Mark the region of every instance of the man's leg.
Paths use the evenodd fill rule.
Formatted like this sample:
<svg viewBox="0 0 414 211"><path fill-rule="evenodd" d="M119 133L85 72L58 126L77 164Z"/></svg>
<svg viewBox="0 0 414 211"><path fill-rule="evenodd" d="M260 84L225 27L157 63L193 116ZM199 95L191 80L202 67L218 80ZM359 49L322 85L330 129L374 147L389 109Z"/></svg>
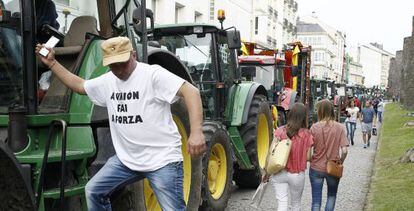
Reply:
<svg viewBox="0 0 414 211"><path fill-rule="evenodd" d="M366 148L367 141L366 134L367 134L365 122L364 124L363 122L361 127L362 129L362 134L363 138L364 148Z"/></svg>
<svg viewBox="0 0 414 211"><path fill-rule="evenodd" d="M140 174L131 170L122 164L116 155L112 156L98 173L88 182L85 188L85 192L88 208L89 211L94 211L103 210L107 211L111 210L110 195L117 188L141 179L144 177Z"/></svg>
<svg viewBox="0 0 414 211"><path fill-rule="evenodd" d="M372 123L370 124L368 124L368 129L367 133L368 137L367 144L368 148L370 146L370 142L372 130Z"/></svg>
<svg viewBox="0 0 414 211"><path fill-rule="evenodd" d="M173 162L155 171L149 172L144 173L147 179L148 179L153 190L162 209L165 210L184 211L186 207L185 204L183 194L183 162Z"/></svg>

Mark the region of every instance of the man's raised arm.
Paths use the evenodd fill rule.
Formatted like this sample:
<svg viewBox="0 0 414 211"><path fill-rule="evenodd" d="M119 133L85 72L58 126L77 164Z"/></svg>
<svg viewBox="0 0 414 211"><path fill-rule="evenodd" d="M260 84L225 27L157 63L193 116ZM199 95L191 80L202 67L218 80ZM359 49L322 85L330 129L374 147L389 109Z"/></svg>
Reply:
<svg viewBox="0 0 414 211"><path fill-rule="evenodd" d="M72 73L69 71L58 62L55 58L55 54L53 50L48 48L49 52L49 54L45 57L39 54L40 49L44 46L41 45L37 45L36 48L36 53L37 55L40 59L58 78L62 83L68 87L73 91L79 94L86 94L86 93L84 89L84 84L85 80Z"/></svg>

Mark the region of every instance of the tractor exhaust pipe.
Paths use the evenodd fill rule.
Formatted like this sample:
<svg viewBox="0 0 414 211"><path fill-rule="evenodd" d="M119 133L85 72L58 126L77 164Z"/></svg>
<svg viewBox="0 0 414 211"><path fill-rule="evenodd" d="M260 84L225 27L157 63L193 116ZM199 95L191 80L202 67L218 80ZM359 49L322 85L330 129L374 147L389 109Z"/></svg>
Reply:
<svg viewBox="0 0 414 211"><path fill-rule="evenodd" d="M14 153L19 152L26 148L28 144L29 141L27 135L27 128L26 111L25 107L19 106L9 107L9 114L8 135L7 142L8 146Z"/></svg>

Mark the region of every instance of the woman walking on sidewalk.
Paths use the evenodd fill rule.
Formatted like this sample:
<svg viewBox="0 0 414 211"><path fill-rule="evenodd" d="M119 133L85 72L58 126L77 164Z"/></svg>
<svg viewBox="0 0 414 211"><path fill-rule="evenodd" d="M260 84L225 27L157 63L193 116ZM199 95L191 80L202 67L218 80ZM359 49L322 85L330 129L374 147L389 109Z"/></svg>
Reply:
<svg viewBox="0 0 414 211"><path fill-rule="evenodd" d="M347 119L346 123L347 131L347 137L348 137L351 144L352 145L354 145L354 136L356 128L356 124L359 111L359 108L355 106L355 102L354 99L351 99L348 104L348 107L346 108L347 114Z"/></svg>
<svg viewBox="0 0 414 211"><path fill-rule="evenodd" d="M314 138L314 147L309 174L312 191L312 211L319 211L321 208L322 192L324 180L327 180L328 191L325 211L334 211L337 192L340 179L327 174L327 164L328 160L337 159L343 163L347 154L348 143L344 126L334 121L335 117L333 104L327 100L322 100L317 105L318 122L311 127L311 132Z"/></svg>
<svg viewBox="0 0 414 211"><path fill-rule="evenodd" d="M313 139L311 134L307 127L307 108L301 103L295 103L288 114L287 125L279 128L275 131L275 139L281 140L289 138L292 142L292 144L286 168L280 172L271 176L270 180L274 187L278 204L278 211L288 211L288 196L290 192L290 210L297 211L301 210L301 199L305 181L305 172L307 160L307 155L313 144ZM269 180L269 176L264 176L263 180L265 181Z"/></svg>

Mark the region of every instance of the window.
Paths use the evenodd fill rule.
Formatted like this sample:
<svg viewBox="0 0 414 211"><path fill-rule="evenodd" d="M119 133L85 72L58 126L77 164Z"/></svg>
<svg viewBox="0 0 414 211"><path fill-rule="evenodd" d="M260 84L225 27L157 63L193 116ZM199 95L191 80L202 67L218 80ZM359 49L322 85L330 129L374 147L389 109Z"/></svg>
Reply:
<svg viewBox="0 0 414 211"><path fill-rule="evenodd" d="M255 17L255 33L257 36L258 32L258 24L259 20L258 22L258 17Z"/></svg>
<svg viewBox="0 0 414 211"><path fill-rule="evenodd" d="M175 23L179 23L180 19L179 21L181 10L184 6L180 4L176 3L175 6Z"/></svg>
<svg viewBox="0 0 414 211"><path fill-rule="evenodd" d="M153 13L154 17L154 20L156 20L156 4L157 0L152 0L151 3Z"/></svg>
<svg viewBox="0 0 414 211"><path fill-rule="evenodd" d="M202 21L202 14L199 12L195 11L194 17L194 21L197 23L203 22Z"/></svg>
<svg viewBox="0 0 414 211"><path fill-rule="evenodd" d="M55 3L60 4L67 6L70 6L70 0L54 0Z"/></svg>
<svg viewBox="0 0 414 211"><path fill-rule="evenodd" d="M215 0L210 0L210 20L214 20L214 16L215 6Z"/></svg>

